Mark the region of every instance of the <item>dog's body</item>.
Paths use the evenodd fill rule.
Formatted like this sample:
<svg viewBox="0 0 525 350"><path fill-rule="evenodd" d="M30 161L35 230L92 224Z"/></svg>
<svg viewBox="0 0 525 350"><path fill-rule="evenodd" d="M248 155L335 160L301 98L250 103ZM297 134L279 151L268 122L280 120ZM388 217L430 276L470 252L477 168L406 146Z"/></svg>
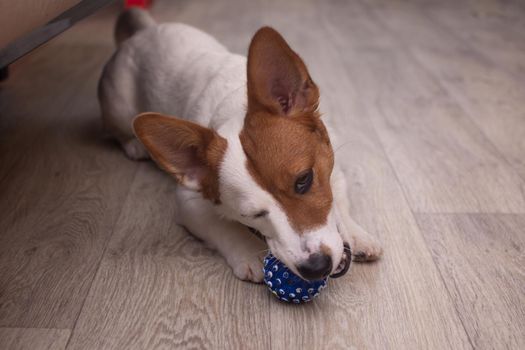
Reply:
<svg viewBox="0 0 525 350"><path fill-rule="evenodd" d="M335 272L346 258L343 242L349 243L356 257L372 261L380 255L381 247L350 218L345 178L333 160L333 154L327 132L317 113L318 91L302 62L274 30L267 28L260 30L252 42L248 59L232 53L210 36L194 28L181 24L155 24L145 12L134 10L123 15L117 28L117 38L123 41L105 68L99 87L99 96L105 125L120 142L128 156L133 159L144 159L151 155L158 164L178 180L176 199L178 203L177 221L191 232L218 250L225 258L237 277L259 283L262 279L262 257L267 245L248 231L247 226L254 227L264 235L273 253L297 273L308 279L320 278ZM132 123L135 116L146 111L154 111L179 118L166 117L155 113L142 114Z"/></svg>
<svg viewBox="0 0 525 350"><path fill-rule="evenodd" d="M244 119L246 104L246 58L229 52L212 37L192 27L177 23L157 25L141 31L121 45L117 53L107 65L101 83L100 95L104 121L118 138L130 158L140 159L148 157L147 151L135 136L132 126L132 119L141 112L152 111L176 116L217 130L240 132Z"/></svg>

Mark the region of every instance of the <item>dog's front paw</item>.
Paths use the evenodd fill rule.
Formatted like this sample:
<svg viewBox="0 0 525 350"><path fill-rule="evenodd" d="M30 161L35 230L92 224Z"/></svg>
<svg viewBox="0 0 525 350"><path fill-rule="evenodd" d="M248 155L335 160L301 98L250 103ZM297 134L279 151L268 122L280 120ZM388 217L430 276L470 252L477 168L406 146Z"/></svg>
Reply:
<svg viewBox="0 0 525 350"><path fill-rule="evenodd" d="M263 259L268 250L266 243L248 232L243 232L239 239L230 241L228 247L222 250L223 254L236 277L242 280L257 283L261 283L264 277L263 266Z"/></svg>
<svg viewBox="0 0 525 350"><path fill-rule="evenodd" d="M351 245L353 260L359 262L367 262L374 261L380 258L383 251L380 241L368 234L364 235L354 236L352 240L354 242Z"/></svg>
<svg viewBox="0 0 525 350"><path fill-rule="evenodd" d="M261 283L264 277L263 268L263 260L257 255L253 256L239 257L236 259L231 259L234 261L229 262L235 276L240 279L246 281L257 283Z"/></svg>

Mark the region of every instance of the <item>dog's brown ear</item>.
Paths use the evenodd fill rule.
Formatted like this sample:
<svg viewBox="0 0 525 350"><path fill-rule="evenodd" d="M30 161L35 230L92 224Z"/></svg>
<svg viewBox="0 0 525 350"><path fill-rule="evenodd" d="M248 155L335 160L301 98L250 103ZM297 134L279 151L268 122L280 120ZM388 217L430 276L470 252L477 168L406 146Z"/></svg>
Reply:
<svg viewBox="0 0 525 350"><path fill-rule="evenodd" d="M134 120L133 125L135 134L144 145L152 157L158 165L172 175L183 185L194 190L202 191L205 196L211 199L218 199L218 168L227 146L227 141L214 131L210 129L188 121L155 113L148 113L139 114Z"/></svg>
<svg viewBox="0 0 525 350"><path fill-rule="evenodd" d="M289 46L280 34L270 27L262 27L254 36L249 47L247 76L248 80L248 113L262 109L273 114L292 115L298 112L309 111L315 111L318 105L319 95L318 88L312 80L303 61Z"/></svg>

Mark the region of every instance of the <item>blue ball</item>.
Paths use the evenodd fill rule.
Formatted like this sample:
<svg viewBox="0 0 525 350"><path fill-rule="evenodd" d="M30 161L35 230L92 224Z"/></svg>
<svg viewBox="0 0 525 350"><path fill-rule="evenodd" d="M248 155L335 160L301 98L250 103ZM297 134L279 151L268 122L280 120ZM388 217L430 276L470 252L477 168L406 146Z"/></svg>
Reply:
<svg viewBox="0 0 525 350"><path fill-rule="evenodd" d="M264 274L264 281L273 295L283 302L289 302L297 304L308 302L319 295L319 294L326 286L327 282L327 278L316 281L308 281L304 280L295 274L290 270L283 263L270 253L266 257L264 260L264 266L263 270Z"/></svg>

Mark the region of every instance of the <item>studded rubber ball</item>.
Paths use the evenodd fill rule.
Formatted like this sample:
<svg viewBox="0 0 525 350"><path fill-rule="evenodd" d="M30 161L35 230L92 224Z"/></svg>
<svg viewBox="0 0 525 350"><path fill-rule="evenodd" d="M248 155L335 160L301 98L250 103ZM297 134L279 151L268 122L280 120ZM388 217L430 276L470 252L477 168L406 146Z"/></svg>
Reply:
<svg viewBox="0 0 525 350"><path fill-rule="evenodd" d="M326 287L327 279L324 279L316 281L308 281L304 280L295 274L289 269L283 263L270 253L265 257L263 270L264 274L264 282L275 297L276 296L280 301L298 304L308 302L317 297L322 290Z"/></svg>

